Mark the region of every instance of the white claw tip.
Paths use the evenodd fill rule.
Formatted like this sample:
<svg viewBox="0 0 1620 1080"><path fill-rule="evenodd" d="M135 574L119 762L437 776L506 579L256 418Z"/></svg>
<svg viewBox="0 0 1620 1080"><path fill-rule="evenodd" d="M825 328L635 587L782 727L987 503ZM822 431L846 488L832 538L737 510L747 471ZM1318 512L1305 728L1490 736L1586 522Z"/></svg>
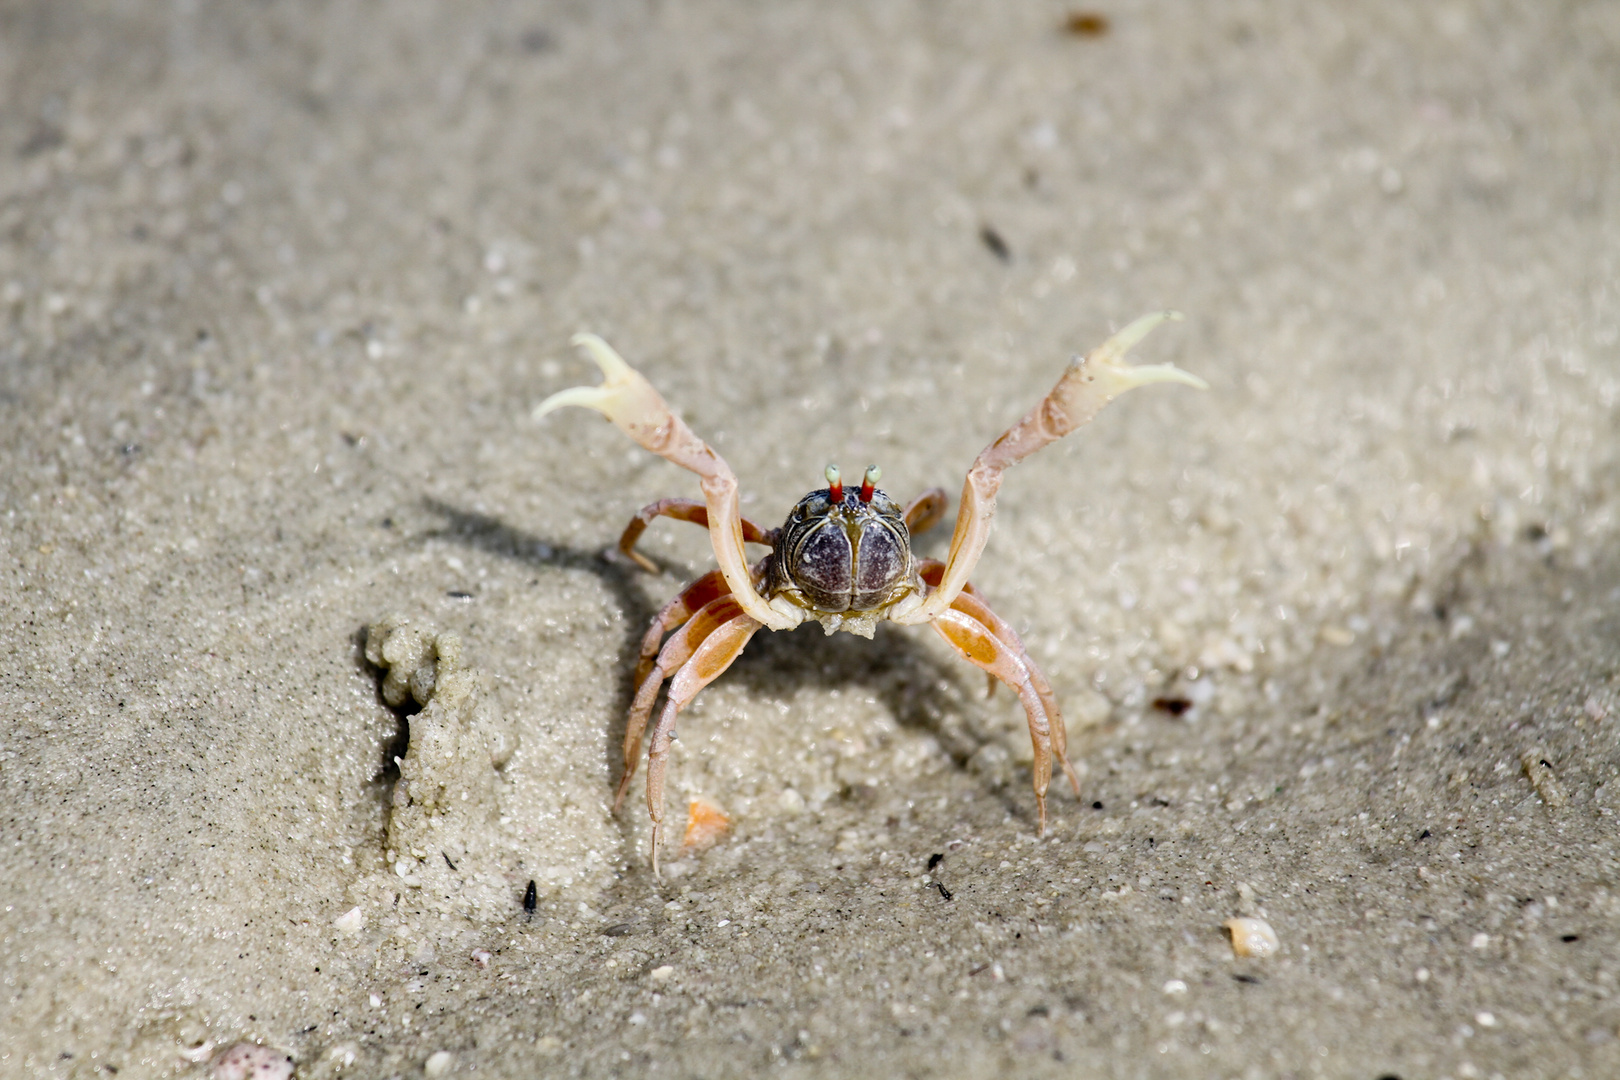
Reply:
<svg viewBox="0 0 1620 1080"><path fill-rule="evenodd" d="M1178 311L1164 310L1139 317L1117 332L1083 361L1107 373L1108 389L1110 398L1135 387L1162 382L1176 382L1202 389L1209 389L1203 380L1170 364L1130 366L1122 362L1125 354L1157 327L1165 322L1182 320L1184 316Z"/></svg>
<svg viewBox="0 0 1620 1080"><path fill-rule="evenodd" d="M531 418L537 420L556 409L571 405L592 409L609 416L608 407L617 402L619 393L637 378L636 373L620 355L598 335L582 331L572 336L571 343L586 350L602 371L605 381L598 387L580 386L551 395L532 411Z"/></svg>
<svg viewBox="0 0 1620 1080"><path fill-rule="evenodd" d="M633 374L633 369L606 341L594 333L580 332L572 336L571 343L586 350L598 365L609 383L623 379Z"/></svg>

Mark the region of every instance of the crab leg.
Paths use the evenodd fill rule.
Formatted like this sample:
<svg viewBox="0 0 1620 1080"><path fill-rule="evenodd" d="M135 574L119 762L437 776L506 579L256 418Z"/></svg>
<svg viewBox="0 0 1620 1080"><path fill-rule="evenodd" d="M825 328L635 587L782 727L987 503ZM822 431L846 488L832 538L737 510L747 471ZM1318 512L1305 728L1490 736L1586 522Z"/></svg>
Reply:
<svg viewBox="0 0 1620 1080"><path fill-rule="evenodd" d="M1077 797L1081 794L1079 778L1067 756L1066 726L1051 685L1024 646L1020 638L1010 625L991 609L980 593L969 582L952 605L952 610L960 611L981 623L1015 654L1026 669L1050 723L1051 749ZM929 585L937 586L945 565L936 559L919 560L920 577ZM995 689L996 676L991 672L991 691Z"/></svg>
<svg viewBox="0 0 1620 1080"><path fill-rule="evenodd" d="M644 638L636 675L637 690L628 713L624 743L624 766L612 809L617 812L636 769L643 731L662 684L687 661L704 638L721 624L739 614L741 608L726 590L724 581L718 571L712 571L671 601L653 622ZM661 635L673 626L679 628L660 649Z"/></svg>
<svg viewBox="0 0 1620 1080"><path fill-rule="evenodd" d="M1159 382L1176 382L1207 389L1202 380L1169 364L1132 366L1122 360L1126 352L1162 322L1182 317L1167 310L1138 318L1085 357L1074 358L1054 388L1012 427L982 451L967 473L946 568L939 586L916 607L891 617L897 622L916 624L943 614L963 590L986 545L1003 471L1094 418L1111 400L1133 388Z"/></svg>
<svg viewBox="0 0 1620 1080"><path fill-rule="evenodd" d="M665 498L644 507L627 525L619 542L619 550L645 570L656 573L659 569L650 559L635 550L635 545L644 531L656 517L665 516L699 525L708 529L709 520L706 504L694 500L678 498ZM773 546L774 530L765 530L745 517L739 520L744 542Z"/></svg>
<svg viewBox="0 0 1620 1080"><path fill-rule="evenodd" d="M613 807L614 813L618 810L636 766L642 733L661 684L691 655L696 645L693 635L700 640L715 624L711 621L706 630L689 631L685 644L674 647L685 652L668 651L678 635L663 643L663 634L686 627L694 615L702 615L716 600L731 598L722 574L717 569L699 578L675 597L655 616L643 638L635 676L637 691L627 720L623 772ZM750 569L757 587L763 573L764 559ZM657 666L657 678L650 678Z"/></svg>
<svg viewBox="0 0 1620 1080"><path fill-rule="evenodd" d="M773 629L792 629L804 616L789 604L773 607L762 597L751 581L745 555L736 476L727 463L675 415L651 384L597 335L581 333L574 336L573 343L586 349L604 373L604 383L596 387L577 387L554 394L533 411L536 419L560 407L575 405L599 411L644 448L699 475L704 493L711 540L719 567L737 601L752 618Z"/></svg>
<svg viewBox="0 0 1620 1080"><path fill-rule="evenodd" d="M709 631L675 674L670 686L665 705L651 739L647 788L647 804L653 824L651 857L654 875L658 875L658 859L662 835L665 773L677 715L703 688L724 672L741 653L745 645L761 624L747 614L739 614Z"/></svg>
<svg viewBox="0 0 1620 1080"><path fill-rule="evenodd" d="M936 487L926 490L905 507L903 517L909 533L915 535L926 531L937 525L944 515L947 505L947 495L944 489Z"/></svg>
<svg viewBox="0 0 1620 1080"><path fill-rule="evenodd" d="M635 683L639 687L653 669L654 663L659 656L664 634L681 626L697 612L718 597L729 595L729 590L721 573L715 569L693 582L666 604L653 619L643 638L635 676Z"/></svg>
<svg viewBox="0 0 1620 1080"><path fill-rule="evenodd" d="M953 608L940 613L930 625L968 660L1002 681L1016 692L1026 711L1034 753L1033 784L1038 813L1038 835L1044 836L1046 821L1046 792L1051 778L1053 725L1028 669L1012 646L999 638L983 623L966 612Z"/></svg>
<svg viewBox="0 0 1620 1080"><path fill-rule="evenodd" d="M965 590L952 605L952 610L961 612L981 623L1015 654L1024 667L1049 721L1051 749L1077 797L1081 794L1078 775L1067 757L1066 726L1050 683L1030 656L1016 633L977 596ZM1031 733L1033 738L1036 730L1032 724Z"/></svg>

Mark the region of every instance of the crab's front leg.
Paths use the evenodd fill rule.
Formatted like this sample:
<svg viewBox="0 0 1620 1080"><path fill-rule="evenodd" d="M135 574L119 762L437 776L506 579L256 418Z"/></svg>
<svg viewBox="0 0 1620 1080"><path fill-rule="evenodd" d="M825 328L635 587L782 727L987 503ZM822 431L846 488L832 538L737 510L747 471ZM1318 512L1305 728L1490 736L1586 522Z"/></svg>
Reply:
<svg viewBox="0 0 1620 1080"><path fill-rule="evenodd" d="M710 534L719 567L733 595L752 618L773 629L791 629L803 619L791 605L772 607L753 586L744 553L744 539L736 476L727 463L675 415L653 386L598 336L584 333L573 336L573 343L586 349L604 373L604 383L597 387L577 387L552 395L533 411L536 418L563 406L576 405L600 412L643 447L700 476Z"/></svg>
<svg viewBox="0 0 1620 1080"><path fill-rule="evenodd" d="M1109 401L1133 388L1159 382L1176 382L1207 389L1204 381L1169 364L1132 366L1124 362L1124 354L1160 323L1182 317L1176 312L1157 312L1137 319L1089 354L1072 361L1054 388L1015 425L982 451L969 470L963 490L946 567L940 585L913 608L890 615L894 621L913 624L929 621L946 612L965 586L986 544L1003 471L1092 419Z"/></svg>

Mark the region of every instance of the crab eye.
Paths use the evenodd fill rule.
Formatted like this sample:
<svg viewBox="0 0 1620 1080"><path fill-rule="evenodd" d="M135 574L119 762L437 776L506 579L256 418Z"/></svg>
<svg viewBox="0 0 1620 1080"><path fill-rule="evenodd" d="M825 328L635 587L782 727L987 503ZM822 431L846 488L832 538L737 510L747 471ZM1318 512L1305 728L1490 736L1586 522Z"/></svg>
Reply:
<svg viewBox="0 0 1620 1080"><path fill-rule="evenodd" d="M825 474L828 485L828 494L833 503L839 503L843 501L843 490L840 472L836 464L830 464L826 467Z"/></svg>
<svg viewBox="0 0 1620 1080"><path fill-rule="evenodd" d="M881 470L877 465L873 464L866 469L859 493L859 498L862 503L871 503L876 484L881 478Z"/></svg>

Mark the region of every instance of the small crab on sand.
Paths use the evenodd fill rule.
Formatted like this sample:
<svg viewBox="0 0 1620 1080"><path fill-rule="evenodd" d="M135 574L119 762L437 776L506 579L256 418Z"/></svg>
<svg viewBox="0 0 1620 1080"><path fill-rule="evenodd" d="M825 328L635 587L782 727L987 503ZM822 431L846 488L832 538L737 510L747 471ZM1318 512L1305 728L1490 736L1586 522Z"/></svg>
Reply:
<svg viewBox="0 0 1620 1080"><path fill-rule="evenodd" d="M1130 366L1123 359L1128 350L1175 312L1158 312L1138 318L1089 354L1073 359L1053 389L1027 414L981 452L967 474L947 560L914 558L909 537L937 523L945 513L945 492L933 488L903 507L876 487L881 471L869 466L858 489L846 488L836 466L826 468L827 486L801 498L780 528L767 530L740 515L737 477L725 461L677 417L649 382L595 334L577 334L572 342L586 349L604 372L604 384L554 393L533 412L536 418L569 404L599 411L641 446L700 476L704 500L665 498L642 509L621 535L620 550L649 571L657 568L633 547L650 522L663 515L707 527L719 568L697 579L658 612L643 641L624 745L624 767L614 806L618 810L634 774L645 729L664 681L671 683L648 748L647 802L652 823L652 866L656 875L663 831L665 775L678 712L725 670L759 629L787 630L816 619L828 634L844 629L870 639L878 621L931 625L962 656L1014 690L1026 712L1034 754L1033 777L1039 832L1044 835L1048 789L1054 756L1078 795L1078 777L1068 760L1064 725L1053 691L1011 627L991 610L968 580L985 547L1004 470L1091 420L1111 399L1137 386L1173 381L1205 389L1203 381L1171 365ZM745 542L769 547L770 553L751 566L745 558Z"/></svg>

